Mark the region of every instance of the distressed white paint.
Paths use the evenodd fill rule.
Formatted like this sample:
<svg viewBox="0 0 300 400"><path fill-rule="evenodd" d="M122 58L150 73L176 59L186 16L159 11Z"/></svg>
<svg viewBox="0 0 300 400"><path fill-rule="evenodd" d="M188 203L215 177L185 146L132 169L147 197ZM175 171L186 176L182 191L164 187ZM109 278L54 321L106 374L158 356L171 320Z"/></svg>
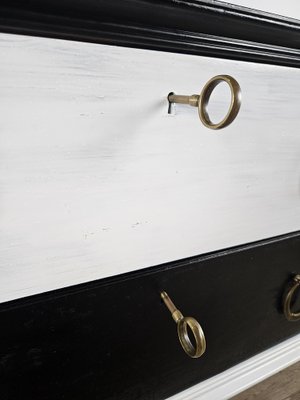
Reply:
<svg viewBox="0 0 300 400"><path fill-rule="evenodd" d="M101 278L293 231L300 229L300 132L299 127L300 71L295 69L185 55L41 38L2 34L0 38L0 210L1 214L0 237L0 302L69 285ZM220 73L230 74L240 82L243 95L241 113L230 127L215 133L200 124L196 109L182 105L176 106L176 115L168 115L166 96L171 91L190 94L199 91L208 79Z"/></svg>
<svg viewBox="0 0 300 400"><path fill-rule="evenodd" d="M276 14L291 18L300 19L300 4L299 0L290 0L286 1L278 0L231 0L227 2L228 3L238 5L258 10Z"/></svg>
<svg viewBox="0 0 300 400"><path fill-rule="evenodd" d="M224 400L229 399L241 392L295 363L300 360L300 335L296 336L257 355L231 368L226 371L211 378L180 393L168 399L170 400Z"/></svg>

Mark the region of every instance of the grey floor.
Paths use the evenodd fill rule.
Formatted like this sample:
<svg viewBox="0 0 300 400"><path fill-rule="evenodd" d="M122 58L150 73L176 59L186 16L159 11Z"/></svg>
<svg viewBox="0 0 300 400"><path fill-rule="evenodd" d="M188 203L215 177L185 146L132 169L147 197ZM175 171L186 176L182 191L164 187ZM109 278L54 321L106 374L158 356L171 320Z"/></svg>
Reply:
<svg viewBox="0 0 300 400"><path fill-rule="evenodd" d="M300 362L295 364L251 388L232 398L231 400L300 400Z"/></svg>

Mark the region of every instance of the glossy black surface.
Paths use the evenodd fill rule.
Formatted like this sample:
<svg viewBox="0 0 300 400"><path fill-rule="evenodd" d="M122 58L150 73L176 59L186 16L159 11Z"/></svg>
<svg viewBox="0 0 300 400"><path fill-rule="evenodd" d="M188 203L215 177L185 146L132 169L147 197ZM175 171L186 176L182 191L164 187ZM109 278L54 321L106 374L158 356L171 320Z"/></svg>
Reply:
<svg viewBox="0 0 300 400"><path fill-rule="evenodd" d="M142 0L33 0L29 1L17 0L3 0L0 5L0 31L4 32L28 34L125 46L201 55L300 67L300 21L230 5L225 3L193 0L185 1L162 0L158 1Z"/></svg>
<svg viewBox="0 0 300 400"><path fill-rule="evenodd" d="M292 234L272 240L164 265L112 278L80 285L1 304L0 309L0 388L1 400L25 400L140 399L163 399L200 381L218 373L291 336L300 331L300 322L287 322L282 312L282 296L291 277L300 270L300 234ZM191 359L183 352L177 339L176 326L160 297L160 290L166 290L184 315L198 318L207 337L207 352L199 359ZM295 306L300 307L300 295Z"/></svg>

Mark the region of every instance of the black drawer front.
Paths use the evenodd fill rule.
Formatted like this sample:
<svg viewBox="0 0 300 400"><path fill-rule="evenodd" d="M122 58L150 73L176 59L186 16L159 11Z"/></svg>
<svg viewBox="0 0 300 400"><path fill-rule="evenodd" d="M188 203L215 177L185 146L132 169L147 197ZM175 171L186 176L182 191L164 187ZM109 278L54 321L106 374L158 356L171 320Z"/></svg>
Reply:
<svg viewBox="0 0 300 400"><path fill-rule="evenodd" d="M177 262L109 279L68 288L2 304L0 308L0 392L2 400L101 399L163 399L226 369L283 340L300 331L300 322L287 322L282 311L282 297L285 289L292 276L300 270L300 233L201 257ZM182 350L177 337L176 326L160 297L161 290L166 290L184 315L195 317L201 324L207 339L207 352L200 359L191 359ZM299 295L295 307L300 307Z"/></svg>

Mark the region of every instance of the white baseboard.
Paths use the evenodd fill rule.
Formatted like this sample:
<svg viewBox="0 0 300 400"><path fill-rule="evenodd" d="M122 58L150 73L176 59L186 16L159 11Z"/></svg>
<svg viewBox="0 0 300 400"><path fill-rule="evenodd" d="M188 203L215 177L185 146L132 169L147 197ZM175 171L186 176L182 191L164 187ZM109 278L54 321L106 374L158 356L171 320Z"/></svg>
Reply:
<svg viewBox="0 0 300 400"><path fill-rule="evenodd" d="M294 363L300 360L300 333L298 335L255 356L207 380L184 391L168 399L170 400L226 400L267 378Z"/></svg>

